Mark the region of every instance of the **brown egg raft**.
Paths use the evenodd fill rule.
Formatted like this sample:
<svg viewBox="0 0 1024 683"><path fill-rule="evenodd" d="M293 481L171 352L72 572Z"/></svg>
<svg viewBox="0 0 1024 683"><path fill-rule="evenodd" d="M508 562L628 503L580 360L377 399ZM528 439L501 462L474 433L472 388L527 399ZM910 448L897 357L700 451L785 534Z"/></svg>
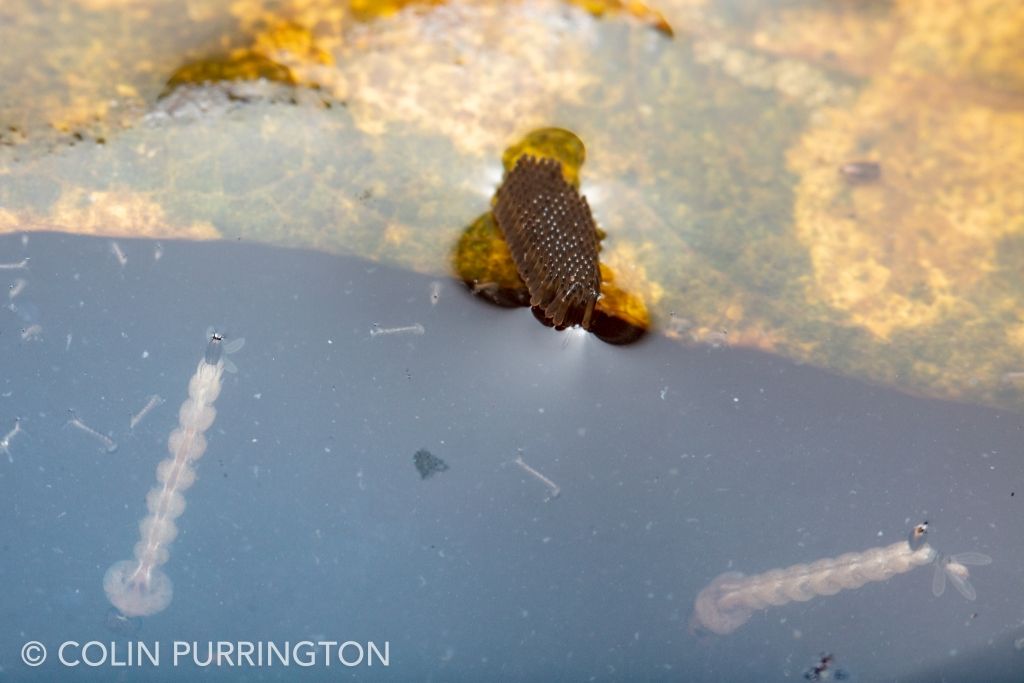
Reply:
<svg viewBox="0 0 1024 683"><path fill-rule="evenodd" d="M520 158L497 192L493 214L505 238L518 272L530 294L530 305L538 309L559 328L579 324L589 330L595 304L600 296L599 238L596 225L585 197L564 179L560 161L526 155Z"/></svg>

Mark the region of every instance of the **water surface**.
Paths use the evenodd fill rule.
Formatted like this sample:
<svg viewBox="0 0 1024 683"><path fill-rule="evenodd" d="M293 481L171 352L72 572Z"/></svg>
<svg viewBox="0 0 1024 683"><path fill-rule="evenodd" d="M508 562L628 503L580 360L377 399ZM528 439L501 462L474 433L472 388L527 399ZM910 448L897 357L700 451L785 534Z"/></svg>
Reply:
<svg viewBox="0 0 1024 683"><path fill-rule="evenodd" d="M126 262L121 266L108 240L39 233L0 238L0 263L30 258L28 270L1 271L5 280L26 279L12 310L0 309L0 433L22 418L8 458L0 457L2 579L0 665L12 679L168 680L185 676L322 679L324 669L65 669L52 662L31 670L18 660L22 643L35 638L52 650L63 641L283 640L318 639L390 642L390 667L362 667L330 675L435 680L777 680L798 678L826 651L856 680L933 678L938 670L954 678L1009 679L1021 659L1013 644L1022 634L1019 582L1024 549L1014 542L1024 491L1020 415L911 397L754 352L712 347L684 348L657 336L627 348L541 327L526 310L503 311L480 303L453 282L428 278L355 259L234 242L191 243L118 240ZM218 413L167 564L176 592L168 610L140 621L136 633L111 631L101 577L110 563L130 556L154 474L211 325L247 340L216 404ZM922 518L931 521L931 543L942 552L979 551L995 559L971 574L979 598L970 603L953 591L933 598L930 567L829 597L762 611L730 636L697 638L686 631L696 593L723 571L756 572L897 542ZM423 448L449 467L423 479L413 458ZM117 442L116 452L67 423L70 409L87 425ZM166 399L129 432L129 421L154 393ZM30 310L40 338L22 341L26 320L16 312ZM558 495L514 461L518 457L559 486ZM371 334L375 330L419 324L423 333Z"/></svg>

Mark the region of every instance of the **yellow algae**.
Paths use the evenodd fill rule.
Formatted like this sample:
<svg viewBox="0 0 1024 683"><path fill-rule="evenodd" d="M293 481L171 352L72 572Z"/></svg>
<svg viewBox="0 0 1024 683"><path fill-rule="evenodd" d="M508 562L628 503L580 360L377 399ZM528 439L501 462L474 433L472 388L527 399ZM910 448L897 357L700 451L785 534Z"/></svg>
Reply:
<svg viewBox="0 0 1024 683"><path fill-rule="evenodd" d="M212 83L219 82L263 79L293 86L296 82L289 68L272 60L265 55L246 49L239 49L227 55L210 57L186 64L178 68L170 77L167 85L168 91L180 85L188 83Z"/></svg>
<svg viewBox="0 0 1024 683"><path fill-rule="evenodd" d="M957 2L902 0L896 4L903 24L903 33L894 54L894 66L899 74L939 74L951 81L966 81L996 90L1024 94L1024 4L1016 0L961 0Z"/></svg>
<svg viewBox="0 0 1024 683"><path fill-rule="evenodd" d="M218 230L208 221L195 221L189 224L177 224L168 218L162 206L141 193L112 191L108 192L65 190L47 215L41 216L25 211L16 212L0 211L0 230L56 230L93 235L135 237L197 239L217 239L221 236Z"/></svg>
<svg viewBox="0 0 1024 683"><path fill-rule="evenodd" d="M284 59L327 65L334 63L331 54L320 46L310 29L293 20L272 20L268 25L258 32L253 41L252 50L271 58Z"/></svg>
<svg viewBox="0 0 1024 683"><path fill-rule="evenodd" d="M508 147L502 156L502 164L506 172L510 172L516 165L520 157L527 155L539 158L552 158L558 160L561 164L563 176L568 184L579 189L579 171L586 158L585 148L581 140L572 132L559 128L543 128L529 133L520 141Z"/></svg>
<svg viewBox="0 0 1024 683"><path fill-rule="evenodd" d="M636 243L627 239L610 240L611 247L602 249L601 255L602 291L604 292L604 284L612 282L619 288L628 292L637 301L629 307L643 308L643 316L649 319L648 308L659 306L665 294L662 284L652 278L644 264L651 261L645 256L658 247L651 242ZM609 311L621 310L618 306L610 305Z"/></svg>
<svg viewBox="0 0 1024 683"><path fill-rule="evenodd" d="M900 23L894 19L893 13L880 5L871 6L860 2L831 2L777 8L773 11L765 13L751 33L750 43L764 53L815 63L859 76L867 76L886 66L893 46L900 33Z"/></svg>
<svg viewBox="0 0 1024 683"><path fill-rule="evenodd" d="M384 239L385 243L391 246L399 246L406 242L411 237L411 229L407 226L391 223L384 228Z"/></svg>
<svg viewBox="0 0 1024 683"><path fill-rule="evenodd" d="M595 16L601 17L609 13L624 13L632 16L650 25L667 36L672 37L674 33L673 29L663 15L651 6L636 0L566 0L571 3L581 7Z"/></svg>
<svg viewBox="0 0 1024 683"><path fill-rule="evenodd" d="M411 5L423 5L427 6L444 4L445 0L350 0L350 5L355 18L362 20L385 18L395 15L404 8Z"/></svg>
<svg viewBox="0 0 1024 683"><path fill-rule="evenodd" d="M1006 333L1007 342L1012 346L1019 349L1024 350L1024 319L1020 323L1011 326L1007 328ZM1022 360L1020 364L1024 367L1024 360Z"/></svg>
<svg viewBox="0 0 1024 683"><path fill-rule="evenodd" d="M525 286L519 276L507 244L490 211L480 216L461 234L454 253L454 270L468 283L474 286L491 287L504 290L525 290Z"/></svg>
<svg viewBox="0 0 1024 683"><path fill-rule="evenodd" d="M1024 194L1017 179L1024 173L1024 112L996 110L956 97L955 92L929 80L890 77L874 80L851 108L831 111L822 125L811 129L790 155L791 166L800 176L795 205L795 232L811 254L815 280L808 290L809 298L822 300L847 313L852 321L882 338L889 338L894 331L930 325L950 313L966 293L993 269L1000 238L1024 231ZM877 159L883 170L879 182L851 187L836 169L855 157Z"/></svg>

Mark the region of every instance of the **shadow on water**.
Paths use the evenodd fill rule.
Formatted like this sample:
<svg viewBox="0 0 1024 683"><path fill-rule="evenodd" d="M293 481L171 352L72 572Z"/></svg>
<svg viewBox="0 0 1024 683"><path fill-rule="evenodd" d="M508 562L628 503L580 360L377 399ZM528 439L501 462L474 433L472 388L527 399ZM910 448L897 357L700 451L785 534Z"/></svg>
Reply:
<svg viewBox="0 0 1024 683"><path fill-rule="evenodd" d="M28 269L0 274L28 282L13 303L32 306L40 334L22 340L23 319L0 309L0 433L21 417L21 429L0 462L2 577L3 667L42 681L59 670L51 661L32 672L11 658L28 636L53 644L66 640L356 640L390 644L391 666L359 669L364 676L462 679L774 680L798 677L827 651L854 680L909 678L948 668L993 680L1011 670L1022 628L1019 575L1024 549L1011 541L1024 494L1020 415L915 398L748 351L681 347L655 335L629 348L537 325L527 309L502 310L476 302L460 283L410 274L359 260L242 244L119 241L123 266L106 240L43 234L0 238L3 263L30 257ZM170 608L115 637L108 628L102 578L107 565L130 554L144 502L212 323L248 339L217 401L217 415L165 569L176 588ZM976 551L993 556L993 565L973 568L974 603L951 591L935 599L926 567L830 596L759 611L731 635L697 640L686 632L695 596L725 571L760 572L897 542L922 518L931 521L930 541L942 553ZM125 678L171 679L186 667L118 670ZM81 429L62 429L72 406L83 423L118 444L115 452ZM260 674L279 681L322 674L278 667ZM131 429L129 425L154 394L164 399ZM443 464L424 477L423 451ZM222 668L204 673L229 680L241 670ZM87 588L64 601L69 583ZM103 666L81 675L110 677Z"/></svg>

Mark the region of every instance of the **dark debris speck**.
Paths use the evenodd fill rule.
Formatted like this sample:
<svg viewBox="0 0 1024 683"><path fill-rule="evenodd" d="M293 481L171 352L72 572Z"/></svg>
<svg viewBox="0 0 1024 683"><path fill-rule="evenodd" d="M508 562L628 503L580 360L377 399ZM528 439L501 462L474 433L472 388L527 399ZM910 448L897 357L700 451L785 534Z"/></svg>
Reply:
<svg viewBox="0 0 1024 683"><path fill-rule="evenodd" d="M425 479L441 472L448 470L449 466L443 460L424 449L419 449L414 456L414 463L422 479Z"/></svg>

